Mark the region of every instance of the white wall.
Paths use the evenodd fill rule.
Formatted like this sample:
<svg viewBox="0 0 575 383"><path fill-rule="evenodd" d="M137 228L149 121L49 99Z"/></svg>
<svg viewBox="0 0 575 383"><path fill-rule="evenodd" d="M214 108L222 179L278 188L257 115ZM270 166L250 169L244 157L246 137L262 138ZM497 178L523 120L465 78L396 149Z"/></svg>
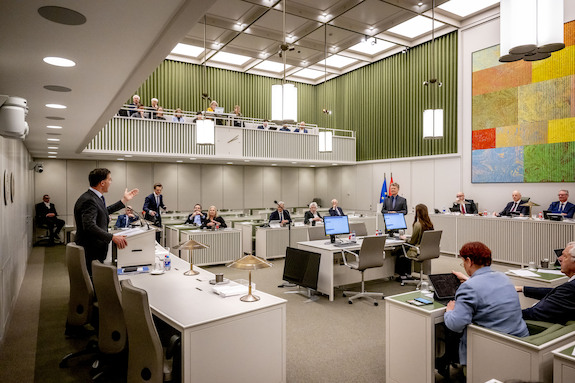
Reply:
<svg viewBox="0 0 575 383"><path fill-rule="evenodd" d="M33 171L29 169L30 156L22 141L0 137L0 344L4 339L6 326L11 314L22 282L31 248L32 234L33 198ZM5 174L14 176L14 194L12 202L8 193L8 204L4 205L4 197L5 187L4 178ZM8 182L8 191L11 189Z"/></svg>

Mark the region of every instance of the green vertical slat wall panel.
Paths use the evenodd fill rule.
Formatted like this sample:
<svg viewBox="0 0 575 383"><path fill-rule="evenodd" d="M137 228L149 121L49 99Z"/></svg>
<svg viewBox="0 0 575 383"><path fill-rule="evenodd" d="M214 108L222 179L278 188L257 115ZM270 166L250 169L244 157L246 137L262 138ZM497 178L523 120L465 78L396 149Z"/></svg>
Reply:
<svg viewBox="0 0 575 383"><path fill-rule="evenodd" d="M423 110L431 107L431 87L423 87L423 82L431 77L430 68L431 42L412 48L405 54L397 54L358 69L316 86L293 82L298 90L298 119L324 127L356 131L357 147L357 161L453 153L457 151L457 31L435 39L437 60L436 77L444 83L437 93L437 104L444 109L444 138L434 140L422 140ZM227 111L231 111L234 105L239 104L244 115L256 118L271 118L271 86L282 82L278 79L186 63L165 60L136 92L147 105L152 97L157 97L163 107L171 109L180 108L191 111L204 110L209 105L200 98L204 90ZM321 112L324 106L333 111L330 116ZM205 86L203 85L205 68Z"/></svg>

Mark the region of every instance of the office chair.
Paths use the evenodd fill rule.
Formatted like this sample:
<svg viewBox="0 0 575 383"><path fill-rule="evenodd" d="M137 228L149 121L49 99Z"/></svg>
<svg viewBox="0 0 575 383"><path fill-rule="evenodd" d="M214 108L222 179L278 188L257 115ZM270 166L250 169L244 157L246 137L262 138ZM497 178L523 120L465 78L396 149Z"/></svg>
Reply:
<svg viewBox="0 0 575 383"><path fill-rule="evenodd" d="M95 380L99 378L107 371L107 367L103 364L125 365L126 357L126 353L127 335L126 326L122 309L121 298L121 291L116 268L112 266L103 264L98 261L93 261L92 266L93 282L95 291L98 298L99 310L98 352L98 356L92 365L92 379Z"/></svg>
<svg viewBox="0 0 575 383"><path fill-rule="evenodd" d="M131 280L123 280L121 284L122 290L122 307L127 328L129 352L127 383L143 382L158 383L170 378L172 370L169 360L165 361L161 342L153 320L149 305L147 292L132 285ZM180 338L174 335L171 340L171 344L166 353L166 358L170 360L180 346ZM174 360L173 367L179 366L178 361Z"/></svg>
<svg viewBox="0 0 575 383"><path fill-rule="evenodd" d="M350 228L350 232L356 231L355 232L357 237L363 237L368 236L367 229L365 223L361 222L357 222L355 223L351 223L349 224Z"/></svg>
<svg viewBox="0 0 575 383"><path fill-rule="evenodd" d="M34 227L34 231L35 239L34 246L49 245L51 244L50 237L50 231L49 227L45 224L40 224L42 223L35 222ZM36 233L42 230L43 234Z"/></svg>
<svg viewBox="0 0 575 383"><path fill-rule="evenodd" d="M309 241L312 241L326 239L324 228L323 226L312 226L308 227L308 233Z"/></svg>
<svg viewBox="0 0 575 383"><path fill-rule="evenodd" d="M420 263L420 280L402 280L401 285L403 286L407 283L417 283L416 290L420 289L424 274L429 274L431 271L431 259L439 258L440 254L440 243L442 232L442 230L429 230L423 232L422 238L419 246L411 245L407 243L402 244L402 248L405 256L414 261ZM415 257L407 256L406 247L410 247L416 249L417 254Z"/></svg>
<svg viewBox="0 0 575 383"><path fill-rule="evenodd" d="M91 335L91 331L86 329L84 326L91 323L93 315L93 311L96 311L98 305L94 303L94 292L93 285L87 270L84 248L71 242L66 245L66 262L68 270L70 289L65 335L71 337ZM90 340L85 348L78 352L69 354L64 357L60 363L60 367L67 367L69 359L97 352L97 340Z"/></svg>
<svg viewBox="0 0 575 383"><path fill-rule="evenodd" d="M383 298L383 293L369 292L365 291L364 280L364 273L366 269L383 266L385 257L384 250L387 236L373 236L364 238L360 250L360 254L355 253L344 249L342 249L342 257L345 265L350 268L361 272L361 292L347 291L343 291L343 298L351 295L348 300L349 304L352 304L354 299L365 298L371 301L376 306L378 306L378 302L372 298L374 296ZM345 253L350 253L355 257L355 261L348 261Z"/></svg>

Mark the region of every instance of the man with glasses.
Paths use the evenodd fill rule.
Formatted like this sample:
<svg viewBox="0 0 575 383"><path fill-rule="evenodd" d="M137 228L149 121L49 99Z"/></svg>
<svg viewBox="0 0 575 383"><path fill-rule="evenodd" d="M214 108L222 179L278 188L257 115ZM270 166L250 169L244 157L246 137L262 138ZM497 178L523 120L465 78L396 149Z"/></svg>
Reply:
<svg viewBox="0 0 575 383"><path fill-rule="evenodd" d="M563 215L566 218L573 218L575 211L575 205L567 201L569 196L569 190L561 189L558 194L559 201L554 202L550 205L548 209L550 213L559 214Z"/></svg>
<svg viewBox="0 0 575 383"><path fill-rule="evenodd" d="M462 214L477 214L478 210L473 200L465 199L465 196L463 192L457 192L456 199L451 210L453 212L459 212Z"/></svg>
<svg viewBox="0 0 575 383"><path fill-rule="evenodd" d="M50 245L53 245L56 240L60 241L59 233L65 224L65 221L57 218L58 214L53 203L50 203L50 197L47 193L43 197L43 202L36 204L36 222L37 226L46 226L50 233L49 242Z"/></svg>

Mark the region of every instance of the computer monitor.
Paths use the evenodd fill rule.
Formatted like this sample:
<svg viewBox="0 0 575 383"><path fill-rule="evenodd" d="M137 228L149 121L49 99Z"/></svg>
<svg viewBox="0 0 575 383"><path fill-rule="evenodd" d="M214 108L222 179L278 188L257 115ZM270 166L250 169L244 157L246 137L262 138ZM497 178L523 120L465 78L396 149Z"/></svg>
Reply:
<svg viewBox="0 0 575 383"><path fill-rule="evenodd" d="M408 228L407 227L405 219L404 214L400 213L384 213L383 216L386 229L386 233L391 237L393 237L393 234L400 230L404 230Z"/></svg>
<svg viewBox="0 0 575 383"><path fill-rule="evenodd" d="M321 254L308 251L290 247L286 247L286 254L282 279L286 281L308 289L317 290L318 277Z"/></svg>
<svg viewBox="0 0 575 383"><path fill-rule="evenodd" d="M324 222L324 228L326 236L330 236L333 243L335 240L335 236L342 234L349 234L350 232L348 216L345 215L341 216L323 216Z"/></svg>

